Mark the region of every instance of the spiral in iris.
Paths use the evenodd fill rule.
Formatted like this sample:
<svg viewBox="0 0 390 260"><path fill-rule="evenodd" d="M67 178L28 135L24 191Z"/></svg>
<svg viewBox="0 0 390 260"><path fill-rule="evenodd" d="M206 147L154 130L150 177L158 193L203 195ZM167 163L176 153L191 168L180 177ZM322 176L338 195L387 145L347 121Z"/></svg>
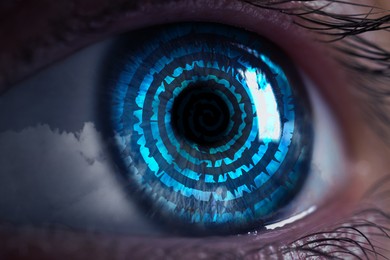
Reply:
<svg viewBox="0 0 390 260"><path fill-rule="evenodd" d="M226 98L217 86L209 86L207 82L202 82L202 84L193 85L192 87L188 87L179 94L175 99L170 113L172 114L171 119L172 128L176 131L178 136L182 136L183 138L200 146L219 146L216 144L229 136L229 125L232 124L231 119L231 115L235 112L229 109Z"/></svg>
<svg viewBox="0 0 390 260"><path fill-rule="evenodd" d="M230 233L242 231L274 220L299 191L307 175L311 158L313 137L310 108L305 100L304 92L292 84L290 69L283 60L284 56L271 43L252 33L222 25L198 23L173 25L143 31L147 36L135 47L128 50L123 67L119 73L112 90L109 112L112 131L116 138L115 145L122 169L138 198L148 206L148 212L162 221L177 227L197 233L207 232Z"/></svg>

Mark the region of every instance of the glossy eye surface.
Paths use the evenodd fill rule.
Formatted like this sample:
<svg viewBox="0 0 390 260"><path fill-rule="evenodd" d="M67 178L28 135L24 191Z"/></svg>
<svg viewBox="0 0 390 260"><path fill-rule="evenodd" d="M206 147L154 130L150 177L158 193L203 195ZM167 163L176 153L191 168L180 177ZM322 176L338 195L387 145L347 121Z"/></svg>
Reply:
<svg viewBox="0 0 390 260"><path fill-rule="evenodd" d="M131 37L132 42L125 44L123 65L113 85L109 113L112 128L116 141L116 151L123 170L132 186L133 196L140 200L149 213L162 222L168 222L170 227L179 228L183 232L194 232L235 233L254 229L276 220L282 208L290 202L300 190L308 174L312 153L313 135L311 110L293 65L275 45L255 34L236 28L214 24L193 23L149 28L133 34L143 37Z"/></svg>

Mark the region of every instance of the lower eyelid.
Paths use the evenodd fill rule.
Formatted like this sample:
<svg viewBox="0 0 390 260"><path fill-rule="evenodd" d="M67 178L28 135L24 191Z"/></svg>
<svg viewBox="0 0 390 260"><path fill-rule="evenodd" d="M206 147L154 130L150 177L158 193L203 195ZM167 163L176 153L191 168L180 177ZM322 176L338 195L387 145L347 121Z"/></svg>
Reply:
<svg viewBox="0 0 390 260"><path fill-rule="evenodd" d="M366 257L385 256L388 252L383 246L389 242L389 238L386 234L390 227L390 216L379 208L375 209L366 205L370 210L366 211L364 207L352 217L313 234L308 233L303 238L293 242L293 239L285 239L280 244L272 233L259 236L237 236L223 239L217 238L194 239L182 238L166 238L162 239L156 238L114 236L92 233L82 233L57 229L17 228L3 226L0 230L0 238L3 242L0 246L0 256L6 258L24 255L34 255L34 257L42 258L63 256L74 259L81 259L95 257L110 258L114 256L119 257L130 257L134 259L176 258L185 259L235 259L239 258L252 259L275 257L284 258L282 257L292 258L317 255L329 255L329 257L351 257L351 252L356 257ZM385 185L375 186L378 192L388 191L390 176L380 182ZM380 196L373 194L367 199L388 200L388 195L384 196L382 192ZM375 251L371 250L367 243L371 243ZM334 250L340 245L343 250ZM24 245L24 250L20 251L20 245Z"/></svg>

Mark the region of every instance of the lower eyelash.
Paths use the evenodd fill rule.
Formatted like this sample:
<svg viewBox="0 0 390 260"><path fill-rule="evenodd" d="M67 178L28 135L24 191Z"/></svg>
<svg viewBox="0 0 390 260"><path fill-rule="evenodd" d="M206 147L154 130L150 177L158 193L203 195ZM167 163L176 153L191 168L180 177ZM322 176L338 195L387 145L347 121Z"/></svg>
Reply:
<svg viewBox="0 0 390 260"><path fill-rule="evenodd" d="M259 247L259 239L248 244L240 245L241 250L231 249L226 251L221 255L202 246L198 249L203 251L205 256L215 259L389 259L390 251L388 247L390 244L390 213L385 205L389 205L390 197L390 174L378 181L366 195L365 199L361 202L363 206L350 217L328 229L307 235L285 245L276 243L272 244L266 244ZM167 251L167 255L175 255L176 251L172 247L172 251Z"/></svg>
<svg viewBox="0 0 390 260"><path fill-rule="evenodd" d="M334 228L307 235L296 240L284 247L282 247L278 253L284 259L305 259L309 258L334 259L389 259L390 250L388 248L390 241L390 215L384 205L388 205L390 198L390 174L378 182L367 195L366 200L368 203L359 210L350 218L335 226ZM274 252L270 257L277 256Z"/></svg>
<svg viewBox="0 0 390 260"><path fill-rule="evenodd" d="M390 252L387 248L390 242L390 215L385 210L372 206L369 208L365 207L357 212L348 219L337 224L332 228L304 236L286 245L276 244L266 244L259 247L259 243L265 238L256 239L250 243L240 243L235 247L236 244L223 250L218 249L218 246L214 246L214 242L196 241L192 240L188 241L182 241L164 248L162 255L167 258L204 259L315 259L390 259L388 256ZM382 196L381 201L390 200L390 186L385 189L378 189L375 193ZM388 175L386 185L390 184L390 175ZM367 199L371 200L375 197L368 197ZM186 245L184 251L182 245Z"/></svg>
<svg viewBox="0 0 390 260"><path fill-rule="evenodd" d="M353 216L349 221L330 231L325 231L310 235L293 242L290 246L283 250L283 254L292 258L298 258L322 257L326 259L344 259L353 257L359 259L390 259L384 255L390 253L384 246L390 242L390 238L388 233L390 230L390 216L381 210L375 208L362 211ZM370 218L382 224L377 224L372 221L369 221L365 218Z"/></svg>

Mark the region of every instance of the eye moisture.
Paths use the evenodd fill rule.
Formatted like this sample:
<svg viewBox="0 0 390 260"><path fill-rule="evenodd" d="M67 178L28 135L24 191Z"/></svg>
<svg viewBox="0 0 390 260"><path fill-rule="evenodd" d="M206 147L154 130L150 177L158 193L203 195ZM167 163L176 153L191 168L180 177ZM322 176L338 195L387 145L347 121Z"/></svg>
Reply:
<svg viewBox="0 0 390 260"><path fill-rule="evenodd" d="M255 34L239 29L221 25L202 23L184 23L143 30L132 34L131 40L121 55L121 65L111 87L107 110L111 136L115 137L114 148L119 166L127 180L132 197L157 221L183 234L233 234L261 227L280 219L282 212L299 192L309 172L312 156L313 134L311 109L297 75L287 57L273 44Z"/></svg>

